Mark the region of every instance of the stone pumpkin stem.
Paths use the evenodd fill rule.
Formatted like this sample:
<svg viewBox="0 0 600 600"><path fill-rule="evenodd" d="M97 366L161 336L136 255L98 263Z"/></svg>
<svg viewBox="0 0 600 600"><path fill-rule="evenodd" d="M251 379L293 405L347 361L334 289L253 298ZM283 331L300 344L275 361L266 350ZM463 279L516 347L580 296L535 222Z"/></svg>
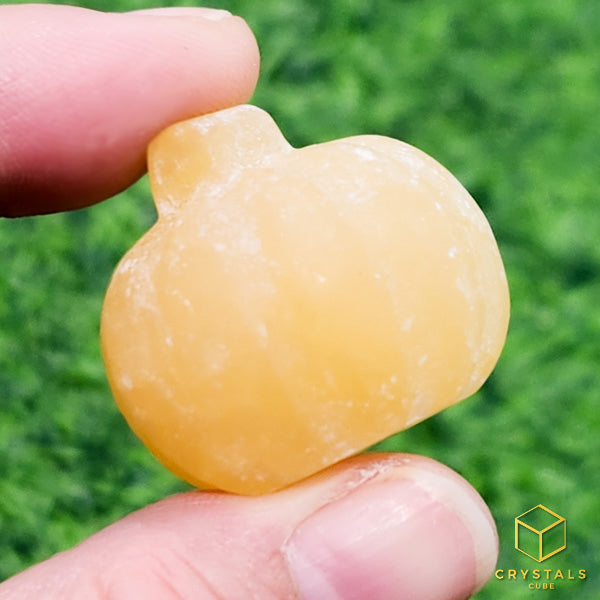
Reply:
<svg viewBox="0 0 600 600"><path fill-rule="evenodd" d="M268 165L273 155L280 156L292 149L269 114L252 105L244 105L206 115L200 120L194 119L177 123L163 131L151 142L148 152L148 163L153 165L149 175L159 217L170 215L189 202L219 194L236 181L242 171L248 167L255 168ZM176 181L176 192L171 188Z"/></svg>

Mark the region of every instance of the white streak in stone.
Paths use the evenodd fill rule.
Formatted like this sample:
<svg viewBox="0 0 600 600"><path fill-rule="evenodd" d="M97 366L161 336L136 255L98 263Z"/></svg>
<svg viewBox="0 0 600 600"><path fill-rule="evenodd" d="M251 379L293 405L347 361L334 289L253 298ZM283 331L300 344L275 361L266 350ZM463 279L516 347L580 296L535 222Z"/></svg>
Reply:
<svg viewBox="0 0 600 600"><path fill-rule="evenodd" d="M229 357L230 352L226 345L222 343L218 343L208 348L206 353L207 363L207 367L214 373L222 372Z"/></svg>
<svg viewBox="0 0 600 600"><path fill-rule="evenodd" d="M395 398L394 394L390 389L389 384L385 383L380 386L379 391L382 397L383 397L388 400L394 400Z"/></svg>
<svg viewBox="0 0 600 600"><path fill-rule="evenodd" d="M414 315L412 315L406 319L403 324L401 329L405 332L409 331L412 328L414 320Z"/></svg>
<svg viewBox="0 0 600 600"><path fill-rule="evenodd" d="M354 153L360 158L365 161L372 161L377 160L373 152L367 148L362 146L358 146L354 149Z"/></svg>
<svg viewBox="0 0 600 600"><path fill-rule="evenodd" d="M253 255L258 254L261 250L261 242L259 238L247 231L247 234L242 236L239 241L239 247L241 252L245 254Z"/></svg>
<svg viewBox="0 0 600 600"><path fill-rule="evenodd" d="M120 382L123 387L128 390L132 390L134 386L133 387L133 383L131 379L128 375L122 375Z"/></svg>
<svg viewBox="0 0 600 600"><path fill-rule="evenodd" d="M264 322L262 322L258 324L257 329L259 336L265 341L268 337L268 331L266 326Z"/></svg>

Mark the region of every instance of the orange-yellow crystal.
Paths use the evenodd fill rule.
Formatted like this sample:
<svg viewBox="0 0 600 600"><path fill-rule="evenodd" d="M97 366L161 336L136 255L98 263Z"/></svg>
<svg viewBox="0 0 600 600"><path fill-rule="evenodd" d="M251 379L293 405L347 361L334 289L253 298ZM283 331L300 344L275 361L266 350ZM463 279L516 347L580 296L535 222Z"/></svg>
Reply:
<svg viewBox="0 0 600 600"><path fill-rule="evenodd" d="M253 106L240 106L173 125L159 135L150 145L148 164L159 220L119 263L108 289L102 316L102 346L109 380L117 403L133 430L168 468L190 483L249 495L273 491L312 474L473 394L483 384L499 357L507 330L509 302L505 273L493 234L482 212L460 183L435 160L405 143L381 136L357 136L294 150L267 113Z"/></svg>

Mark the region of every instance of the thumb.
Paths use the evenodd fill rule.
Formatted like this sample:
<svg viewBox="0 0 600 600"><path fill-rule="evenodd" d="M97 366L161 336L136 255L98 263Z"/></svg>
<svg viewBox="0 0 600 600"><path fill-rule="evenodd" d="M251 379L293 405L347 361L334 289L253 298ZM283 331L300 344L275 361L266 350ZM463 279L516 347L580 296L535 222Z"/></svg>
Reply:
<svg viewBox="0 0 600 600"><path fill-rule="evenodd" d="M177 495L138 511L88 539L84 543L8 580L0 588L0 600L97 598L159 600L176 598L200 600L233 599L284 599L457 600L470 597L492 574L497 556L497 535L490 515L481 498L460 476L438 463L419 456L392 454L370 454L350 459L310 479L278 493L252 498L226 494L193 492Z"/></svg>

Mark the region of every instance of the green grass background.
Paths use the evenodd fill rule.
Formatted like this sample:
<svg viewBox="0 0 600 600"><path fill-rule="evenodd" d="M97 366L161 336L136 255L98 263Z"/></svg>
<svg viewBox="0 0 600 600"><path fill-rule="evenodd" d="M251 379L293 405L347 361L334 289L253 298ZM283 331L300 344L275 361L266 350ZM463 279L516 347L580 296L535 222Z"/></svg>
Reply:
<svg viewBox="0 0 600 600"><path fill-rule="evenodd" d="M496 234L504 258L512 293L512 321L506 348L495 372L478 395L385 442L381 447L425 454L441 460L469 479L487 501L497 521L501 543L500 568L540 567L513 549L513 518L541 502L567 518L568 550L545 562L541 568L588 570L586 581L560 583L552 598L589 599L600 597L600 415L600 202L600 6L596 0L403 1L215 0L212 4L244 16L255 30L262 53L262 76L252 102L270 111L292 143L302 145L360 133L376 133L400 138L425 150L449 168L466 186L484 210ZM0 222L0 580L73 544L126 513L185 487L164 470L128 430L112 401L103 370L98 341L98 323L103 294L115 263L156 218L145 179L128 191L96 207L60 215ZM476 597L481 600L530 598L533 593L521 582L493 581ZM96 0L79 4L103 10L126 10L160 5L152 0Z"/></svg>

